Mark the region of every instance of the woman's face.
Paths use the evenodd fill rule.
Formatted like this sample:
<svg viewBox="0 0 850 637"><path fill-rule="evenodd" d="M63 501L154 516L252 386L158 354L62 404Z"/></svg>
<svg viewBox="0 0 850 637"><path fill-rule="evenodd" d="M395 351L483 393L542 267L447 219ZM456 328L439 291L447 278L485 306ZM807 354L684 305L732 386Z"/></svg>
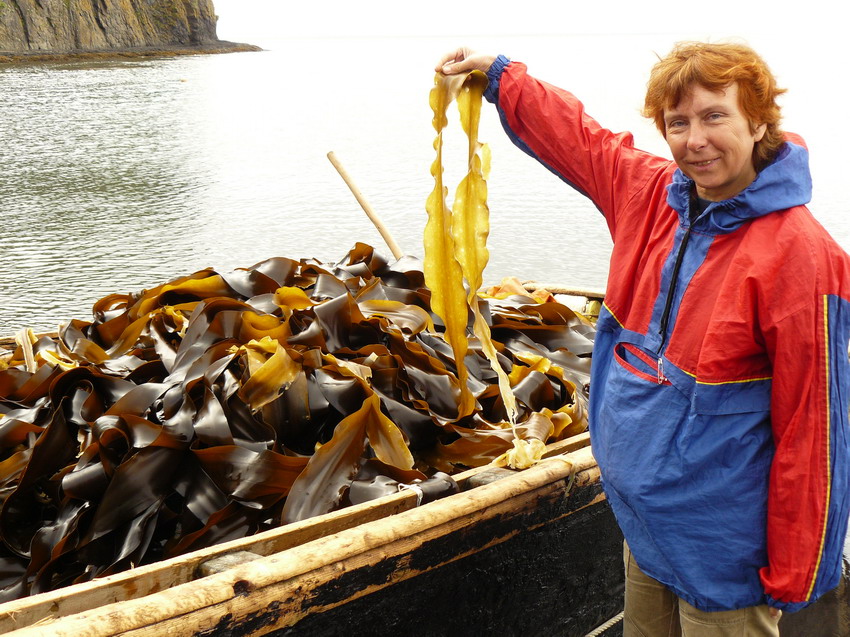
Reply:
<svg viewBox="0 0 850 637"><path fill-rule="evenodd" d="M716 201L730 198L743 190L755 179L756 173L752 158L754 145L763 137L766 126L760 123L753 131L749 121L740 109L738 99L738 85L734 82L724 90L716 92L695 84L684 98L674 108L664 110L665 137L675 161L684 174L695 181L698 196L705 199Z"/></svg>

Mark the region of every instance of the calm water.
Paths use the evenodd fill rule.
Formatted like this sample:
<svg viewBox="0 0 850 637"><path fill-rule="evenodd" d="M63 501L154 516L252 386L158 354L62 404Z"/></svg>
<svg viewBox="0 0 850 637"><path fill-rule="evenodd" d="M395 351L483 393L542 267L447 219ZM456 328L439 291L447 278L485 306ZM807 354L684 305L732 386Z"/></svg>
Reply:
<svg viewBox="0 0 850 637"><path fill-rule="evenodd" d="M0 211L0 336L22 328L53 329L67 318L89 318L91 305L107 293L139 290L209 266L224 269L248 266L271 256L338 260L359 240L390 253L325 155L333 149L407 253L421 256L425 200L432 187L433 132L427 100L437 57L461 42L526 60L534 74L576 91L593 114L610 128L632 130L641 147L665 154L664 142L638 115L644 83L655 52L666 52L675 40L704 34L459 37L279 37L266 15L276 9L271 1L218 1L220 38L263 45L263 52L123 62L0 66ZM611 242L595 208L507 142L492 107L485 110L480 139L492 145L490 265L485 273L488 284L507 276L603 288ZM777 38L750 37L749 41L764 54L790 92L785 101L787 127L806 136L812 152L816 191L812 209L843 246L850 247L850 223L846 218L844 150L850 140L841 123L847 90L812 73L811 60L846 54L824 40L791 50ZM451 119L446 180L451 189L460 180L465 150L458 121Z"/></svg>

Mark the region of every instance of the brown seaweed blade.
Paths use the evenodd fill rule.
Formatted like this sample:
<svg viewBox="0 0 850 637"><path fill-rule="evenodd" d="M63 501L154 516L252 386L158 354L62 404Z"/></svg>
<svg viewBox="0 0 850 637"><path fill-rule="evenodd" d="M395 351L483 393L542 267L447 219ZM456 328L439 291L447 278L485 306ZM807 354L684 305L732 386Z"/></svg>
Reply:
<svg viewBox="0 0 850 637"><path fill-rule="evenodd" d="M318 449L305 469L295 482L284 507L282 517L284 523L299 521L332 510L338 506L347 488L358 473L362 456L369 442L374 448L379 459L404 469L411 469L413 462L400 431L380 410L378 397L373 394L365 399L361 408L347 417L337 425L331 440Z"/></svg>
<svg viewBox="0 0 850 637"><path fill-rule="evenodd" d="M479 309L477 293L482 284L484 270L489 258L486 241L489 230L489 213L486 201L487 197L486 177L489 170L489 149L478 141L478 131L483 93L488 83L486 76L477 70L466 75L446 77L438 74L431 95L431 105L435 112L434 123L439 135L435 144L438 152L432 171L442 189L442 130L446 123L445 111L449 102L456 97L461 119L461 123L468 140L468 172L458 186L451 212L447 211L443 197L443 215L439 217L431 207L436 202L428 199L429 225L426 229L426 281L430 287L433 282L427 276L427 264L432 260L449 266L438 293L438 304L444 296L452 300L450 317L444 317L449 332L449 320L459 324L462 319L464 332L468 323L458 297L465 293L465 304L473 313L473 332L478 339L483 353L497 376L499 389L508 419L512 425L516 421L517 411L507 375L501 366L491 339L489 328ZM450 338L459 372L459 379L466 378L463 356L466 352ZM445 252L429 256L428 249L436 244ZM446 225L430 224L435 215ZM452 265L454 259L460 266L460 275ZM460 331L460 326L452 324L453 329ZM441 229L443 237L435 236ZM467 286L464 292L463 278Z"/></svg>
<svg viewBox="0 0 850 637"><path fill-rule="evenodd" d="M468 172L458 185L452 207L452 224L451 231L455 241L455 255L459 262L470 289L470 296L481 287L483 272L490 257L486 242L489 231L489 211L487 205L487 191L486 178L489 171L489 149L478 141L478 135L482 95L487 86L487 77L479 72L473 72L466 77L457 96L457 103L462 126L468 140Z"/></svg>
<svg viewBox="0 0 850 637"><path fill-rule="evenodd" d="M486 179L489 172L489 147L478 142L478 132L483 94L488 84L486 76L479 72L473 72L467 77L457 98L463 128L468 138L468 172L458 187L453 205L452 232L456 239L457 256L469 288L467 301L474 314L473 331L478 338L483 352L497 376L499 389L511 425L516 422L517 412L516 404L507 375L500 365L491 337L489 326L480 311L477 294L483 283L483 273L489 259L486 242L489 231L489 215Z"/></svg>
<svg viewBox="0 0 850 637"><path fill-rule="evenodd" d="M239 397L255 411L276 399L285 388L295 379L301 368L279 341L265 336L259 340L252 340L239 349L244 352L248 362L248 378L242 385L238 393Z"/></svg>
<svg viewBox="0 0 850 637"><path fill-rule="evenodd" d="M443 130L447 123L446 114L448 106L460 89L464 78L457 76L449 77L438 75L430 95L430 104L434 113L433 124L437 134L434 144L436 158L431 167L431 173L435 180L435 187L425 203L428 217L424 233L424 248L425 256L423 266L426 284L431 291L431 309L444 320L446 339L451 345L456 363L461 392L458 410L458 419L471 414L475 408L474 399L467 386L468 374L464 363L467 347L468 306L461 267L457 260L454 240L451 232L452 214L446 202L447 190L443 183L442 155L443 139Z"/></svg>

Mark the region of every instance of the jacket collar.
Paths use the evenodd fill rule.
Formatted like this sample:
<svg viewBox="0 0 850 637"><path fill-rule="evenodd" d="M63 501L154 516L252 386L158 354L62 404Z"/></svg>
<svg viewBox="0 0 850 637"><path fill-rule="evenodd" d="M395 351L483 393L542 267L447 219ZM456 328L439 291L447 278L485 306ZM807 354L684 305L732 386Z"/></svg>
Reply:
<svg viewBox="0 0 850 637"><path fill-rule="evenodd" d="M711 234L731 233L747 221L763 216L772 212L806 204L811 200L812 184L808 158L808 151L799 137L792 137L783 145L774 161L760 172L749 186L732 198L711 204L693 224L695 230ZM667 203L678 212L682 226L690 225L688 212L691 194L695 183L677 168L668 187Z"/></svg>

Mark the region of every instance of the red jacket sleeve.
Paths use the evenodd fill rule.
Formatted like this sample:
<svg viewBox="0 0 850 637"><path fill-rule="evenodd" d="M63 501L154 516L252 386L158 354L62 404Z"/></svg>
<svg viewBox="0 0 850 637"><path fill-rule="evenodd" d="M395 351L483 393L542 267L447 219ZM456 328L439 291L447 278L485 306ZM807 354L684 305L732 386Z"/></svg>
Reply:
<svg viewBox="0 0 850 637"><path fill-rule="evenodd" d="M767 539L769 565L759 573L772 605L792 611L807 605L838 584L850 505L848 498L850 447L848 443L848 412L850 395L848 361L848 334L850 330L850 301L840 295L847 269L847 257L829 240L804 227L796 239L811 250L801 250L777 262L777 273L764 300L763 316L770 317L763 331L773 364L771 415L776 451L770 473ZM782 245L776 245L777 253L783 253ZM817 250L812 244L821 240ZM808 211L800 211L810 220Z"/></svg>

